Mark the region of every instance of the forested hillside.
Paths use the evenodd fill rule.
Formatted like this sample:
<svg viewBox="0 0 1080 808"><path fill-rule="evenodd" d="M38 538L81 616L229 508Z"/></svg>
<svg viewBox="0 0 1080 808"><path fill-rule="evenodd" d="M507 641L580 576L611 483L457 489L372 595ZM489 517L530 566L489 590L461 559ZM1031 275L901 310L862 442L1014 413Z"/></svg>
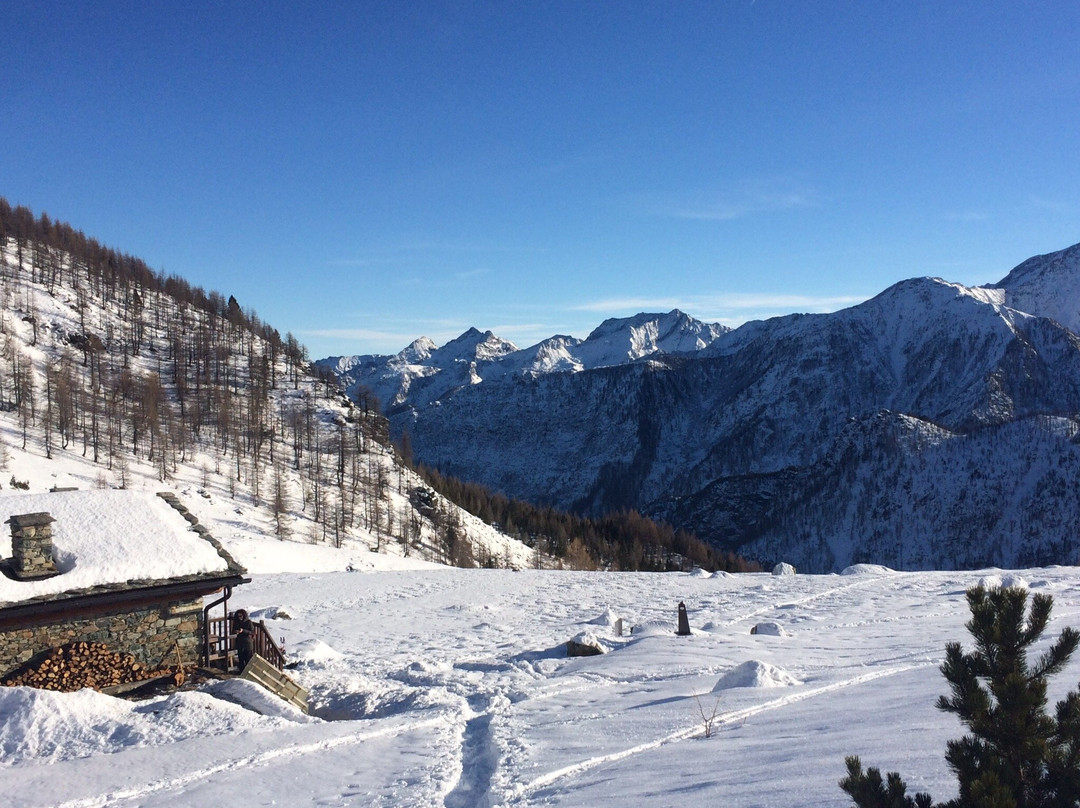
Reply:
<svg viewBox="0 0 1080 808"><path fill-rule="evenodd" d="M600 562L622 570L666 571L694 565L707 569L734 572L761 571L759 565L733 553L720 550L701 541L689 530L676 530L668 523L651 519L629 509L594 518L588 518L551 508L538 507L521 500L509 498L484 486L441 474L437 470L420 465L416 471L437 491L487 523L496 524L507 534L519 538L537 551L541 549L579 569L593 569Z"/></svg>
<svg viewBox="0 0 1080 808"><path fill-rule="evenodd" d="M380 414L345 400L332 376L311 376L306 351L291 333L284 337L230 297L151 270L142 260L106 247L69 226L0 200L0 412L14 428L2 454L28 452L48 459L76 455L94 465L97 485L127 487L135 476L150 474L166 485L183 469L197 468L205 488L214 480L239 502L267 510L274 533L281 539L341 546L348 539L365 541L373 548L450 563L472 564L477 553L512 565L532 557L527 548L496 533L437 496L422 514L413 503L424 484L397 461Z"/></svg>
<svg viewBox="0 0 1080 808"><path fill-rule="evenodd" d="M406 465L390 443L386 419L361 394L355 404L342 394L336 375L310 367L306 351L292 334L282 335L231 297L194 286L182 278L153 271L142 260L104 246L75 229L0 200L0 421L0 464L14 451L48 458L77 457L89 464L94 485L124 487L146 478L168 485L193 469L205 490L213 483L238 502L265 510L272 534L284 540L339 546L354 539L374 549L464 566L557 566L649 568L721 562L715 554L694 552L692 540L640 518L604 535L586 529L574 545L564 522L548 531L538 509L515 504L520 529L500 530L487 523L499 520L482 509L462 510L445 495L462 497L464 489L441 477L439 492Z"/></svg>

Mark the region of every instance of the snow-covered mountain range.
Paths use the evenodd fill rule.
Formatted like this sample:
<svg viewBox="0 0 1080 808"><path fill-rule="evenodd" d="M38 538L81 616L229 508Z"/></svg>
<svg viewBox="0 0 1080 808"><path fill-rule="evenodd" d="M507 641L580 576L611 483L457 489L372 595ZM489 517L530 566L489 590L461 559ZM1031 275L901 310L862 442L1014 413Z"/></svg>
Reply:
<svg viewBox="0 0 1080 808"><path fill-rule="evenodd" d="M583 341L560 335L525 350L474 328L441 348L420 339L395 356L322 359L354 390L366 385L382 400L396 434L408 431L416 457L449 472L535 502L594 513L632 507L693 530L703 539L766 560L785 560L824 571L863 561L913 568L1072 563L1078 559L1074 526L1080 522L1080 493L1072 483L1080 471L1080 251L1080 245L1025 261L998 283L977 289L926 276L901 282L862 304L833 314L787 316L746 324L732 331L675 312L606 321Z"/></svg>
<svg viewBox="0 0 1080 808"><path fill-rule="evenodd" d="M583 371L626 364L650 356L696 352L708 346L730 329L720 325L703 323L676 309L666 314L640 314L630 318L608 319L583 340L564 335L553 336L524 350L488 331L471 328L442 347L422 336L394 356L366 355L323 359L316 363L332 370L345 382L350 396L365 388L371 390L388 410L441 399L463 386L517 375L532 378L551 373Z"/></svg>

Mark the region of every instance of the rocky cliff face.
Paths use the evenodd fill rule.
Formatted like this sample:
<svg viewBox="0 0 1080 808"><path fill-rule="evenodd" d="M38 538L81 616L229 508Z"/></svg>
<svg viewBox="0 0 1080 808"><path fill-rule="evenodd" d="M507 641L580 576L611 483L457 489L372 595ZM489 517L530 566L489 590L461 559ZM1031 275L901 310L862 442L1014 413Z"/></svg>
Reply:
<svg viewBox="0 0 1080 808"><path fill-rule="evenodd" d="M1068 482L1080 469L1076 435L1080 416L1080 246L1026 261L993 287L971 288L929 277L901 282L861 305L831 315L796 315L747 324L730 333L675 312L605 322L583 342L560 336L521 352L477 331L461 336L449 362L433 362L439 351L427 350L427 357L360 358L345 378L372 386L387 405L395 431L409 430L416 457L453 473L532 501L594 513L630 506L696 531L702 539L769 561L783 558L810 569L834 569L859 560L904 567L1005 566L1078 561L1071 533L1080 516L1080 503Z"/></svg>

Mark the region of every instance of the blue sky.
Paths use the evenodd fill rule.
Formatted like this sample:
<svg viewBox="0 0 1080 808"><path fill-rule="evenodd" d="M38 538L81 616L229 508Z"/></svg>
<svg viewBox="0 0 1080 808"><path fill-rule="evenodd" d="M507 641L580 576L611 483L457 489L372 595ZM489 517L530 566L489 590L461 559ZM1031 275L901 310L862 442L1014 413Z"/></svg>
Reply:
<svg viewBox="0 0 1080 808"><path fill-rule="evenodd" d="M1080 242L1080 7L1075 3L717 0L713 2L258 2L6 3L0 126L0 196L61 220L168 273L229 295L308 346L311 355L396 352L421 334L442 343L473 325L525 346L558 332L583 337L605 318L673 308L726 324L796 311L829 311L859 302L903 278L930 274L973 285L997 280L1023 259Z"/></svg>

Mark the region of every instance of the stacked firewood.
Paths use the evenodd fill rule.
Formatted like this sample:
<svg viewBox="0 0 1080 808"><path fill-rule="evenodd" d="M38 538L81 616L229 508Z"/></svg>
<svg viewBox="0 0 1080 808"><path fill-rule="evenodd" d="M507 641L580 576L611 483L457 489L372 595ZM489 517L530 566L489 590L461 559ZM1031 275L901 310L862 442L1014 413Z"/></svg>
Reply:
<svg viewBox="0 0 1080 808"><path fill-rule="evenodd" d="M131 655L114 652L102 643L88 642L75 642L52 650L36 664L22 669L0 682L4 686L24 686L68 692L86 688L99 690L119 685L173 674L177 684L183 683L184 675L181 667L153 669L140 663Z"/></svg>

